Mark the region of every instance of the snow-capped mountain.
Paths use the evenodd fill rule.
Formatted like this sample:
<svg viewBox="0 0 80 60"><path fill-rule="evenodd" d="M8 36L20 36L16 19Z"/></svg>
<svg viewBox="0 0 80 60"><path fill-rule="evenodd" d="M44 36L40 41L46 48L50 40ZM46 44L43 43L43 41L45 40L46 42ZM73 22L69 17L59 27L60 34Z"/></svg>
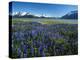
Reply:
<svg viewBox="0 0 80 60"><path fill-rule="evenodd" d="M14 13L9 13L9 17L10 16L18 18L38 18L40 17L35 15L28 13L30 12L12 12ZM78 11L76 10L77 11L72 11L68 13L61 17L61 19L78 19ZM41 16L40 18L42 18ZM48 18L47 16L46 18ZM50 18L51 18L51 17L50 16ZM54 18L54 17L53 16L53 18ZM56 18L56 17L55 16L55 18ZM60 19L60 18L59 17L59 19Z"/></svg>
<svg viewBox="0 0 80 60"><path fill-rule="evenodd" d="M12 12L14 13L9 13L10 16L22 16L29 15L29 13L25 12Z"/></svg>
<svg viewBox="0 0 80 60"><path fill-rule="evenodd" d="M27 13L28 12L23 12L22 11L21 16L25 16Z"/></svg>
<svg viewBox="0 0 80 60"><path fill-rule="evenodd" d="M78 19L78 11L76 10L77 11L72 11L61 17L61 18L66 19Z"/></svg>
<svg viewBox="0 0 80 60"><path fill-rule="evenodd" d="M12 12L14 13L10 13L9 16L11 16L15 18L32 18L37 17L37 16L30 14L32 13L26 12Z"/></svg>

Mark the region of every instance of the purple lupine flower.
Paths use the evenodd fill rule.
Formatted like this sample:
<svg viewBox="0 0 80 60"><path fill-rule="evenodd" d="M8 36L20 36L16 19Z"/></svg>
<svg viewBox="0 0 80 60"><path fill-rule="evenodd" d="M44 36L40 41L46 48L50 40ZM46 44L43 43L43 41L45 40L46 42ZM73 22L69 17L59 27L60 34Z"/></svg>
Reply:
<svg viewBox="0 0 80 60"><path fill-rule="evenodd" d="M43 51L43 47L41 45L39 48L39 53L40 55Z"/></svg>
<svg viewBox="0 0 80 60"><path fill-rule="evenodd" d="M19 48L17 49L18 57L22 56L21 55L21 49Z"/></svg>
<svg viewBox="0 0 80 60"><path fill-rule="evenodd" d="M24 53L23 56L25 59L27 56L27 54Z"/></svg>
<svg viewBox="0 0 80 60"><path fill-rule="evenodd" d="M24 35L24 33L22 32L15 32L15 33L16 40L25 40Z"/></svg>
<svg viewBox="0 0 80 60"><path fill-rule="evenodd" d="M43 58L45 55L44 50L42 53Z"/></svg>
<svg viewBox="0 0 80 60"><path fill-rule="evenodd" d="M34 49L35 48L31 47L31 53L34 54Z"/></svg>

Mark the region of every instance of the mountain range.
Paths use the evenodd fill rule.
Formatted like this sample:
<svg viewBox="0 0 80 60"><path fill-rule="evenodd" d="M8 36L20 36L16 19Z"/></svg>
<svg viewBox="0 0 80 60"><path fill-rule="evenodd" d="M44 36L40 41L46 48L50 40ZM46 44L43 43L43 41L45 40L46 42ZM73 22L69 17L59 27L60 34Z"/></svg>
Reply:
<svg viewBox="0 0 80 60"><path fill-rule="evenodd" d="M72 11L68 13L61 17L63 19L78 19L78 11L76 10L77 11Z"/></svg>
<svg viewBox="0 0 80 60"><path fill-rule="evenodd" d="M50 17L40 16L41 17L33 15L27 12L17 12L12 14L10 12L9 16L15 18L50 18ZM78 19L78 11L76 10L74 11L70 11L70 12L66 14L61 17L58 18L59 19ZM58 17L51 17L52 18L56 18Z"/></svg>

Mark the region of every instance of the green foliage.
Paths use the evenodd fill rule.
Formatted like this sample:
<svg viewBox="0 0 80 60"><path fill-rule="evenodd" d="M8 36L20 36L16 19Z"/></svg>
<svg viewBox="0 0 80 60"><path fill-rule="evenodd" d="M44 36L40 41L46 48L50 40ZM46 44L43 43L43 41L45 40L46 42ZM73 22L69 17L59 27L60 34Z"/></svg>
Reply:
<svg viewBox="0 0 80 60"><path fill-rule="evenodd" d="M58 39L57 40L56 38L55 43L60 44L64 44L65 42L65 40L61 38Z"/></svg>

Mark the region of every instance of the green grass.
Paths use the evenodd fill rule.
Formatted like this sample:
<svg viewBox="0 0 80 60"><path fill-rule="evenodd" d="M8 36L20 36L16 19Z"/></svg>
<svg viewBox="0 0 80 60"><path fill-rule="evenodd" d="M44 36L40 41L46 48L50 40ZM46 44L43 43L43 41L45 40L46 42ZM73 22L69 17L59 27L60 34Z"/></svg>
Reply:
<svg viewBox="0 0 80 60"><path fill-rule="evenodd" d="M43 24L77 24L77 19L76 22L71 21L67 20L66 21L62 20L58 20L52 19L54 20L50 19L42 18L44 19L40 18L42 19L38 18L40 19L36 18L38 19L30 18L13 18L12 20L12 24L19 22L37 22Z"/></svg>
<svg viewBox="0 0 80 60"><path fill-rule="evenodd" d="M67 22L57 21L42 21L39 23L46 24L65 24Z"/></svg>

